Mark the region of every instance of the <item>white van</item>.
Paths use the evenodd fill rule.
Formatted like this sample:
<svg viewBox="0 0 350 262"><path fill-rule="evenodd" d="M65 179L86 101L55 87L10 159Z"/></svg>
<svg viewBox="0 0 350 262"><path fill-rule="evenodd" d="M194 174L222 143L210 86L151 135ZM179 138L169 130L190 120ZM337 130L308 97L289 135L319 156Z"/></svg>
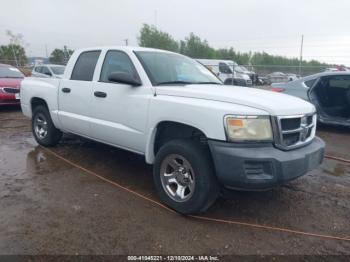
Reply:
<svg viewBox="0 0 350 262"><path fill-rule="evenodd" d="M229 85L248 86L252 86L252 81L249 75L239 70L238 71L239 67L237 63L231 60L225 60L205 59L196 59L198 62L202 64L208 68L224 82L224 84Z"/></svg>

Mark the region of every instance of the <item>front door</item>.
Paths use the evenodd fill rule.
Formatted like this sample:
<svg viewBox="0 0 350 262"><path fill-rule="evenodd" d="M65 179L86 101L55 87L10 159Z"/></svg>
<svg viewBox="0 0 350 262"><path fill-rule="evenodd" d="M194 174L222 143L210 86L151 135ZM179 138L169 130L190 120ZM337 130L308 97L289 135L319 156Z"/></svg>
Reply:
<svg viewBox="0 0 350 262"><path fill-rule="evenodd" d="M146 147L145 142L145 132L147 121L148 108L150 99L153 93L149 86L133 86L109 81L108 76L113 72L121 72L129 74L134 78L140 79L138 74L128 54L124 52L116 50L109 50L106 54L98 81L93 83L93 90L91 112L92 121L91 126L92 134L94 138L100 141L137 152L142 153Z"/></svg>

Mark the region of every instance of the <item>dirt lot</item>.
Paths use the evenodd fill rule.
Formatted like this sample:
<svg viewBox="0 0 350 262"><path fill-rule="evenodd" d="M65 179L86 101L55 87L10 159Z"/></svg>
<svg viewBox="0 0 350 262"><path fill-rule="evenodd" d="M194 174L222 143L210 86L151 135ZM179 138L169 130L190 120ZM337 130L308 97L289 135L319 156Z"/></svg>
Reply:
<svg viewBox="0 0 350 262"><path fill-rule="evenodd" d="M350 254L350 241L326 239L283 232L215 222L186 217L173 213L96 177L60 159L37 145L30 132L30 121L24 118L18 108L2 108L0 115L0 254L206 254ZM320 234L350 237L350 165L327 159L320 168L301 178L283 187L266 192L234 192L231 200L220 200L203 216L280 227ZM148 197L157 200L152 182L151 167L145 164L142 157L114 148L71 136L66 136L61 144L51 150L72 162ZM327 141L327 153L345 158L350 159L350 130L343 130L321 127L318 135Z"/></svg>

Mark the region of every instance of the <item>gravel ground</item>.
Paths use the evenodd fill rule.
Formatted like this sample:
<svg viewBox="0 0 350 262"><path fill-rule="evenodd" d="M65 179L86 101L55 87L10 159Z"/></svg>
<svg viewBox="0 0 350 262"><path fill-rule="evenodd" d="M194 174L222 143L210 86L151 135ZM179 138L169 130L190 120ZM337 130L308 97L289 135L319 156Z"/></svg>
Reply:
<svg viewBox="0 0 350 262"><path fill-rule="evenodd" d="M61 160L38 145L32 137L30 130L30 121L23 116L18 108L1 108L0 116L0 254L105 254L170 254L174 255L199 254L281 255L290 254L308 255L315 254L350 254L350 241L333 240L235 225L200 220L179 215L171 212L101 180L84 171ZM230 200L219 199L212 208L206 212L203 216L280 227L321 234L350 237L350 166L340 162L326 159L318 169L282 187L265 192L234 192ZM65 135L61 144L51 150L71 161L108 179L153 199L157 200L152 182L152 167L145 164L143 158L134 154L73 136ZM350 130L321 127L318 133L327 143L326 153L350 159Z"/></svg>

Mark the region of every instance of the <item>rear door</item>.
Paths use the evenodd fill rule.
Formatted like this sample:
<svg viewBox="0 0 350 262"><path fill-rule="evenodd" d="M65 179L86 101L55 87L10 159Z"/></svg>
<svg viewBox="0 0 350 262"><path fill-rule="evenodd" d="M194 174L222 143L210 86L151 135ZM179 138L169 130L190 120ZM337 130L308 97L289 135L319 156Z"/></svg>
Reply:
<svg viewBox="0 0 350 262"><path fill-rule="evenodd" d="M130 56L123 51L117 50L108 50L102 64L99 77L94 82L91 109L91 114L92 120L91 124L92 135L94 138L103 142L137 152L142 153L145 147L145 130L147 122L147 117L149 101L153 94L151 87L146 85L134 86L109 81L108 76L113 72L123 72L129 74L134 78L140 80L140 78L137 72ZM99 94L104 94L102 98Z"/></svg>
<svg viewBox="0 0 350 262"><path fill-rule="evenodd" d="M86 136L91 136L90 127L90 118L92 94L92 82L97 62L101 52L100 50L94 50L92 51L86 51L81 53L77 59L69 79L62 79L59 89L59 119L64 130L74 133Z"/></svg>

